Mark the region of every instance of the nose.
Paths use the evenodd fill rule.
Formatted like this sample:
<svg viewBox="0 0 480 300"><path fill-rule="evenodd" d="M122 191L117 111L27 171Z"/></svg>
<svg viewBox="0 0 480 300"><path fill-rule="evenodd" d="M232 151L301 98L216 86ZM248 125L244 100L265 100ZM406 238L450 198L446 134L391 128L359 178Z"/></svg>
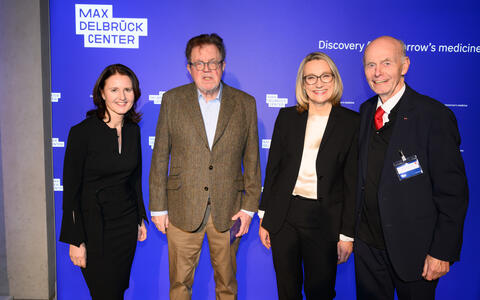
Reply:
<svg viewBox="0 0 480 300"><path fill-rule="evenodd" d="M120 100L124 101L126 98L126 94L127 92L126 91L122 91L120 94Z"/></svg>
<svg viewBox="0 0 480 300"><path fill-rule="evenodd" d="M212 70L209 68L209 64L207 63L205 63L204 66L203 70L201 71L205 72L209 72Z"/></svg>
<svg viewBox="0 0 480 300"><path fill-rule="evenodd" d="M381 76L383 71L382 68L381 63L379 66L378 64L375 68L375 76L377 77Z"/></svg>

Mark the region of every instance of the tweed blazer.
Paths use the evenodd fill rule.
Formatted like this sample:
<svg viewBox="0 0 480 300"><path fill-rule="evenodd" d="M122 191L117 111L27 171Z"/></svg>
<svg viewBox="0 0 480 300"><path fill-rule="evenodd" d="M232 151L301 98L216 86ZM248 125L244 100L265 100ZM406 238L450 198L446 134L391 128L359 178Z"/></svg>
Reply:
<svg viewBox="0 0 480 300"><path fill-rule="evenodd" d="M254 97L223 83L223 87L219 115L213 144L210 150L199 104L196 86L192 83L168 91L163 96L157 127L149 180L150 199L149 206L150 211L161 211L168 210L169 222L186 231L194 231L201 225L208 202L211 202L211 214L215 228L220 231L227 231L232 225L231 217L241 209L257 211L261 190L261 183L256 105Z"/></svg>

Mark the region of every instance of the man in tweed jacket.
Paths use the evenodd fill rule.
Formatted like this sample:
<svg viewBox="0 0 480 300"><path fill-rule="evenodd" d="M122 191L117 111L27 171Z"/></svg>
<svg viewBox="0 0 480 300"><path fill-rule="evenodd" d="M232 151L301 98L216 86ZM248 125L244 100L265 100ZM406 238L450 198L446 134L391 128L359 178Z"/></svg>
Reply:
<svg viewBox="0 0 480 300"><path fill-rule="evenodd" d="M236 237L247 233L253 214L257 209L261 190L256 105L253 97L220 81L225 67L225 51L223 40L216 34L203 34L192 39L187 43L186 54L188 62L187 68L194 82L168 91L163 96L158 123L150 173L150 208L153 221L159 231L167 234L169 251L170 287L170 299L190 299L195 269L197 265L204 235L207 234L216 287L216 299L237 299L236 266L235 257L239 242L238 238L231 244L230 229L236 219L242 223Z"/></svg>

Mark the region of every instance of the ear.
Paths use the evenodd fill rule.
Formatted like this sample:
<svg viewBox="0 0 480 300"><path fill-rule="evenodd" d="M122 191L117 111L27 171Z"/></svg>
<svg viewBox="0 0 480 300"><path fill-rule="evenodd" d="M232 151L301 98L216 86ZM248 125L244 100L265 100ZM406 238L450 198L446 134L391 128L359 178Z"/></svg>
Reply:
<svg viewBox="0 0 480 300"><path fill-rule="evenodd" d="M222 72L224 72L226 64L226 63L224 60L222 63Z"/></svg>
<svg viewBox="0 0 480 300"><path fill-rule="evenodd" d="M104 102L105 100L105 94L103 88L101 91L101 97Z"/></svg>
<svg viewBox="0 0 480 300"><path fill-rule="evenodd" d="M191 65L188 63L187 64L187 69L190 75L192 75Z"/></svg>
<svg viewBox="0 0 480 300"><path fill-rule="evenodd" d="M404 60L403 64L402 65L402 70L401 75L404 76L408 71L410 63L409 57L405 57Z"/></svg>

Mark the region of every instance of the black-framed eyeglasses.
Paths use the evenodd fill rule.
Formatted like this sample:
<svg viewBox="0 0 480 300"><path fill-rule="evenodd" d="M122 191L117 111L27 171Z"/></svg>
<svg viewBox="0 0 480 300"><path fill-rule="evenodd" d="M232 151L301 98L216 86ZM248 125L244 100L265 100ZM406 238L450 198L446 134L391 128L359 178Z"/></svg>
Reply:
<svg viewBox="0 0 480 300"><path fill-rule="evenodd" d="M204 70L205 66L208 66L208 69L211 70L216 70L223 62L223 60L219 61L213 61L205 62L201 61L195 62L189 62L189 65L195 67L196 71L200 71Z"/></svg>
<svg viewBox="0 0 480 300"><path fill-rule="evenodd" d="M334 79L334 75L331 73L325 73L319 76L312 74L304 76L303 79L306 84L311 85L316 84L318 81L319 78L321 82L326 83L330 83Z"/></svg>

